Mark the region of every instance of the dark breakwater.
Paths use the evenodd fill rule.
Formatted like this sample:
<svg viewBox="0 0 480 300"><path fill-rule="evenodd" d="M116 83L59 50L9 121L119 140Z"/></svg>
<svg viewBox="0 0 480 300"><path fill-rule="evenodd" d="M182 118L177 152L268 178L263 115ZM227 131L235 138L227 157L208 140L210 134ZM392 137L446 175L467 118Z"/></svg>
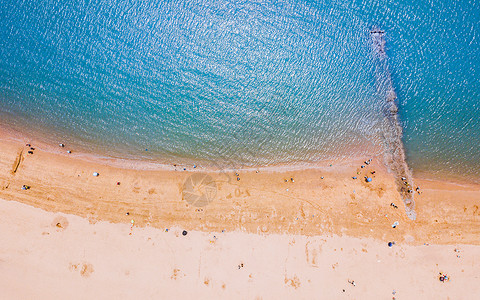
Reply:
<svg viewBox="0 0 480 300"><path fill-rule="evenodd" d="M414 196L415 193L412 173L407 164L404 146L402 141L403 131L398 114L398 99L393 85L391 73L388 66L388 58L386 52L386 48L385 31L374 27L371 31L373 51L376 63L377 91L385 101L382 104L382 109L384 113L383 139L384 143L384 159L387 166L394 174L397 187L404 203L407 216L412 220L416 219Z"/></svg>

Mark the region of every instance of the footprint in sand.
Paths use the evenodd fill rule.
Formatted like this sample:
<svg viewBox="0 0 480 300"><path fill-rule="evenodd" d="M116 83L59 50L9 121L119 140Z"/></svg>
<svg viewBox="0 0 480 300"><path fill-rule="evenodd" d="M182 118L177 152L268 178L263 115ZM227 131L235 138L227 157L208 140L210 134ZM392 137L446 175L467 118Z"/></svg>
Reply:
<svg viewBox="0 0 480 300"><path fill-rule="evenodd" d="M207 287L210 283L210 279L207 277L205 277L204 279L204 283Z"/></svg>
<svg viewBox="0 0 480 300"><path fill-rule="evenodd" d="M183 278L185 275L180 269L174 268L171 277L172 280L175 280Z"/></svg>
<svg viewBox="0 0 480 300"><path fill-rule="evenodd" d="M286 285L290 286L296 289L299 287L300 287L301 283L297 275L295 275L291 278L287 278L286 274L284 280Z"/></svg>
<svg viewBox="0 0 480 300"><path fill-rule="evenodd" d="M79 271L80 275L83 277L89 277L94 271L93 265L89 263L80 263L76 264L70 263L70 265L69 269L72 271Z"/></svg>

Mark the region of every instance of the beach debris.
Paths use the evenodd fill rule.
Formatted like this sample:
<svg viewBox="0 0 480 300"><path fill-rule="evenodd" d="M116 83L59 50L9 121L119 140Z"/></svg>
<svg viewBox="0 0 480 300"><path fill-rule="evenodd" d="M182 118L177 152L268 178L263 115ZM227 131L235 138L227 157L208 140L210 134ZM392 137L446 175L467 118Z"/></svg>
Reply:
<svg viewBox="0 0 480 300"><path fill-rule="evenodd" d="M27 147L31 147L31 144L27 143L26 145Z"/></svg>
<svg viewBox="0 0 480 300"><path fill-rule="evenodd" d="M238 176L240 175L236 172L235 171L235 176L239 177Z"/></svg>
<svg viewBox="0 0 480 300"><path fill-rule="evenodd" d="M324 179L324 176L321 176L321 179Z"/></svg>
<svg viewBox="0 0 480 300"><path fill-rule="evenodd" d="M185 230L183 230L182 235L185 236L186 236L188 232Z"/></svg>
<svg viewBox="0 0 480 300"><path fill-rule="evenodd" d="M166 227L165 232L168 232L170 230L167 228Z"/></svg>
<svg viewBox="0 0 480 300"><path fill-rule="evenodd" d="M186 169L187 168L183 168L184 172Z"/></svg>
<svg viewBox="0 0 480 300"><path fill-rule="evenodd" d="M286 191L288 192L289 190L287 187Z"/></svg>
<svg viewBox="0 0 480 300"><path fill-rule="evenodd" d="M145 149L145 151L148 151L148 149Z"/></svg>
<svg viewBox="0 0 480 300"><path fill-rule="evenodd" d="M348 280L348 283L353 284L351 285L356 286L356 284L354 280Z"/></svg>
<svg viewBox="0 0 480 300"><path fill-rule="evenodd" d="M26 153L30 154L34 154L34 152L33 151L29 151Z"/></svg>
<svg viewBox="0 0 480 300"><path fill-rule="evenodd" d="M240 181L240 177L237 177L237 181Z"/></svg>
<svg viewBox="0 0 480 300"><path fill-rule="evenodd" d="M399 224L399 223L400 222L396 221L392 224L392 228L396 228Z"/></svg>
<svg viewBox="0 0 480 300"><path fill-rule="evenodd" d="M440 271L439 276L439 281L443 282L443 283L447 281L449 281L450 278L449 278L447 274L442 274Z"/></svg>
<svg viewBox="0 0 480 300"><path fill-rule="evenodd" d="M392 242L388 242L388 247L391 247L396 244L395 243L394 241Z"/></svg>
<svg viewBox="0 0 480 300"><path fill-rule="evenodd" d="M193 168L196 168L196 165L193 165Z"/></svg>
<svg viewBox="0 0 480 300"><path fill-rule="evenodd" d="M67 153L70 154L73 152L69 150L68 149Z"/></svg>
<svg viewBox="0 0 480 300"><path fill-rule="evenodd" d="M65 148L65 144L61 143L58 145L63 148L64 146Z"/></svg>
<svg viewBox="0 0 480 300"><path fill-rule="evenodd" d="M129 212L126 212L127 217L129 214Z"/></svg>
<svg viewBox="0 0 480 300"><path fill-rule="evenodd" d="M372 178L370 177L365 177L366 182L371 182L372 180Z"/></svg>
<svg viewBox="0 0 480 300"><path fill-rule="evenodd" d="M290 179L292 183L295 182L293 177L291 178Z"/></svg>
<svg viewBox="0 0 480 300"><path fill-rule="evenodd" d="M404 181L406 181L406 177L401 177L402 181L406 182Z"/></svg>
<svg viewBox="0 0 480 300"><path fill-rule="evenodd" d="M117 181L116 185L120 185L122 183L118 182Z"/></svg>
<svg viewBox="0 0 480 300"><path fill-rule="evenodd" d="M238 269L240 269L244 267L244 265L245 264L241 263L238 265Z"/></svg>
<svg viewBox="0 0 480 300"><path fill-rule="evenodd" d="M23 190L27 190L30 189L30 186L26 185L23 185L21 189Z"/></svg>
<svg viewBox="0 0 480 300"><path fill-rule="evenodd" d="M365 168L365 166L363 165L361 165L361 168Z"/></svg>
<svg viewBox="0 0 480 300"><path fill-rule="evenodd" d="M98 177L99 175L99 173L98 172L94 172L93 175L94 177Z"/></svg>
<svg viewBox="0 0 480 300"><path fill-rule="evenodd" d="M351 178L354 179L354 180L358 178L355 176Z"/></svg>
<svg viewBox="0 0 480 300"><path fill-rule="evenodd" d="M397 204L396 206L393 202L389 205L395 208L395 209L399 209L398 208Z"/></svg>

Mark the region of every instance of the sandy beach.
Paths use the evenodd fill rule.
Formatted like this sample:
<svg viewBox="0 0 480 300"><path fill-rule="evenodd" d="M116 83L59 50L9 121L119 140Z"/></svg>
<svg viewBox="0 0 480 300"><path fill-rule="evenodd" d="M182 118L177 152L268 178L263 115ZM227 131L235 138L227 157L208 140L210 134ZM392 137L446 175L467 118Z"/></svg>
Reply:
<svg viewBox="0 0 480 300"><path fill-rule="evenodd" d="M324 234L316 236L277 234L253 234L241 231L227 232L213 232L189 231L186 237L182 235L182 228L174 227L167 232L152 227L134 228L132 236L129 224L113 224L101 221L93 225L78 216L48 212L15 202L1 200L0 238L9 243L2 243L0 261L0 279L3 297L10 299L84 299L88 298L103 299L156 299L160 298L203 299L221 298L228 299L389 299L470 299L480 291L478 268L479 247L470 245L431 245L414 246L400 242L389 249L384 242L370 238L359 238ZM437 274L446 273L451 279L446 283L439 282ZM55 226L62 221L62 227Z"/></svg>
<svg viewBox="0 0 480 300"><path fill-rule="evenodd" d="M420 187L420 194L415 194L417 221L408 220L393 177L383 165L381 157L373 157L370 165L361 166L367 158L330 165L326 161L315 168L291 171L270 169L235 171L214 172L183 165L159 170L141 170L121 167L66 152L67 148L51 152L46 146L4 136L0 140L0 181L1 237L4 242L0 248L1 287L9 298L118 298L155 298L159 297L269 299L290 298L361 299L384 298L469 299L479 291L478 263L474 258L480 254L480 186L414 178L415 185ZM201 190L191 190L191 185L200 179L208 179ZM448 274L449 282L439 282L439 271ZM207 203L197 197L195 193L207 194ZM364 176L372 177L372 182L363 181ZM387 242L396 242L389 248Z"/></svg>

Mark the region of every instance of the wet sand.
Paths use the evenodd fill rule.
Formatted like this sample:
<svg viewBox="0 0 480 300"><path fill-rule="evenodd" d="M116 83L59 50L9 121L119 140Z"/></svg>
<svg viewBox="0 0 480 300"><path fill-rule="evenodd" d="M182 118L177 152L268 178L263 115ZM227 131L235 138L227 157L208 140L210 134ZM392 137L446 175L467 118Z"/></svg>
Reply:
<svg viewBox="0 0 480 300"><path fill-rule="evenodd" d="M183 171L183 165L171 170L140 170L119 167L69 154L62 148L56 154L33 144L34 154L29 154L24 142L5 137L0 139L0 198L14 202L1 201L5 217L2 223L3 240L19 239L12 243L4 243L1 250L0 264L9 276L8 285L12 288L21 271L32 289L19 291L19 295L27 295L49 279L40 279L43 271L55 273L74 289L86 285L96 286L96 295L132 297L141 288L143 297L153 297L163 287L167 295L187 296L195 295L240 298L276 298L267 290L294 296L323 295L321 287L325 287L325 298L332 298L345 287L348 298L370 298L378 295L390 297L393 289L400 286L404 295L422 295L433 298L438 291L426 287L433 287L453 296L462 288L472 287L462 292L467 300L469 292L479 288L470 282L478 277L469 271L479 267L472 258L479 252L480 214L480 187L413 178L421 193L415 197L417 217L415 222L408 218L393 177L382 164L380 157L373 157L372 163L364 168L360 167L367 158L330 165L326 162L319 164L318 168L291 171L279 170L239 171L239 182L234 171L208 172L190 167ZM216 187L210 203L203 207L196 207L185 200L184 186L192 174L206 174L211 177ZM168 253L153 264L146 257L135 263L135 257L143 257L142 248L145 243L156 244L149 251ZM235 269L241 260L249 261L247 277L239 280L229 268ZM187 279L175 282L165 277L175 269L174 264L181 264ZM55 225L55 213L64 214L70 225L64 229ZM95 251L96 227L104 230L102 250ZM211 246L212 235L229 235L222 247ZM340 259L345 265L340 277L331 277L332 267ZM83 258L70 252L79 243L88 249L88 255ZM456 257L455 246L467 249L472 256L471 260ZM453 277L447 284L439 282L437 272L444 272ZM83 265L84 261L93 266L94 271L88 279L76 273L90 273ZM378 260L388 263L382 267L385 275L369 265ZM128 276L115 265L128 263L131 270ZM354 287L347 280L362 280L369 277L369 281ZM40 242L51 234L57 234L55 243ZM150 272L162 279L141 281ZM42 267L47 255L52 261L51 269ZM51 290L41 295L66 295L61 291ZM129 282L125 288L113 291L112 286ZM293 238L299 241L296 250L289 249ZM57 262L50 252L65 255ZM178 292L179 286L184 284L192 289ZM183 256L193 256L195 268ZM276 247L281 250L278 255L268 256ZM187 239L175 241L183 238L181 230L188 230ZM395 247L387 248L388 241L396 241ZM363 176L372 176L372 182L366 183ZM222 262L214 260L215 256L226 257ZM233 257L228 256L232 249L239 252ZM208 265L198 262L208 256ZM311 251L316 251L316 258L313 264ZM166 234L165 229L172 229L171 236ZM113 258L107 254L118 251ZM396 220L400 225L391 228ZM119 248L131 249L124 253ZM73 267L66 261L69 256ZM291 259L292 251L298 254Z"/></svg>

